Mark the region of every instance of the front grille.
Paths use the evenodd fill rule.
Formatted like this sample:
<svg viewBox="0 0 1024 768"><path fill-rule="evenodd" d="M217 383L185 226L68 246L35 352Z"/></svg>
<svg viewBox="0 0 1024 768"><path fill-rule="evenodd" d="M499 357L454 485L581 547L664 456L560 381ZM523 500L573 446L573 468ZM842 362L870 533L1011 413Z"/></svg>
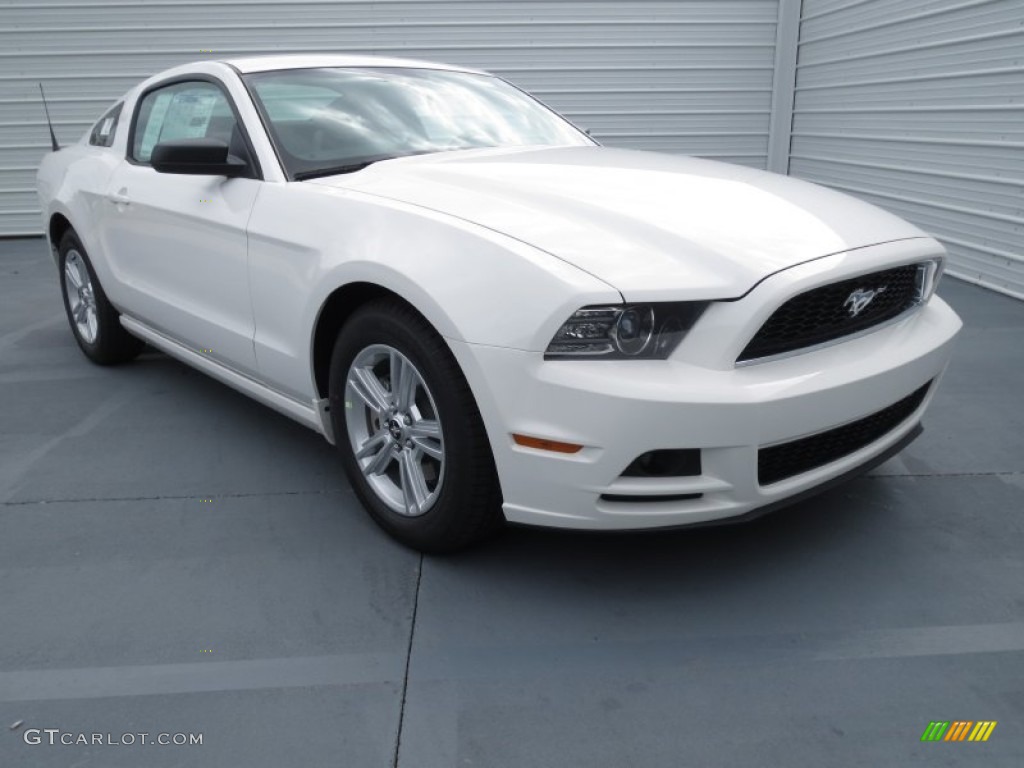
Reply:
<svg viewBox="0 0 1024 768"><path fill-rule="evenodd" d="M737 363L781 354L827 342L867 329L896 317L918 303L925 266L913 264L889 269L841 281L807 291L787 301L773 313L742 352ZM858 293L861 300L869 291L875 293L868 303L855 313Z"/></svg>
<svg viewBox="0 0 1024 768"><path fill-rule="evenodd" d="M891 406L856 421L818 434L758 450L758 478L760 486L769 485L827 464L853 453L879 439L892 430L909 417L922 403L931 382Z"/></svg>

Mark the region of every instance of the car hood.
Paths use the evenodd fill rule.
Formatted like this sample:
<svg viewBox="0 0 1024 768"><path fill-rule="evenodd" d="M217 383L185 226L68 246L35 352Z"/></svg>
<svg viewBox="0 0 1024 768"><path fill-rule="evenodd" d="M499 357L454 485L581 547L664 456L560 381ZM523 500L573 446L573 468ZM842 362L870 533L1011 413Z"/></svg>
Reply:
<svg viewBox="0 0 1024 768"><path fill-rule="evenodd" d="M380 162L356 173L318 179L312 183L351 189L432 209L502 233L561 258L618 289L627 300L727 299L742 295L769 274L816 258L887 241L926 236L914 226L869 204L807 182L731 164L686 157L600 147L491 149L440 153Z"/></svg>

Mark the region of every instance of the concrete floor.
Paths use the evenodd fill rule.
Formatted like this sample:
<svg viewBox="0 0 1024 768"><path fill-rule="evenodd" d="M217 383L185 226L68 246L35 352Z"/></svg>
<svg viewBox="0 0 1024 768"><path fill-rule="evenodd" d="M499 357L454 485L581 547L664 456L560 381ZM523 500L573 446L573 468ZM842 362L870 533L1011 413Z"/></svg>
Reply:
<svg viewBox="0 0 1024 768"><path fill-rule="evenodd" d="M649 766L1014 766L1024 763L1024 304L947 278L941 291L967 322L956 357L916 443L873 475L747 526L640 536L585 536L515 529L484 549L449 559L421 558L386 539L360 510L328 445L311 432L157 353L115 370L93 366L78 352L62 315L55 271L40 239L0 242L0 766L286 766L551 768ZM57 728L63 733L203 733L203 746L26 745L22 734L29 728ZM920 743L929 720L998 720L989 743Z"/></svg>

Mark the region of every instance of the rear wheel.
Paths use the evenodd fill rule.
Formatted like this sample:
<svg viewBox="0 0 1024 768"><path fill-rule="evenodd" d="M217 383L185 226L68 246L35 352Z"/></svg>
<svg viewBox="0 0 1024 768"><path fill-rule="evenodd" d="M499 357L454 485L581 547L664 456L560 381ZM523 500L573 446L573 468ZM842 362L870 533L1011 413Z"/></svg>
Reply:
<svg viewBox="0 0 1024 768"><path fill-rule="evenodd" d="M333 350L330 377L330 400L334 431L346 473L361 501L378 524L402 543L424 552L449 552L469 546L492 534L502 524L500 492L493 458L478 409L466 381L445 342L418 313L396 300L373 302L356 311L343 328Z"/></svg>
<svg viewBox="0 0 1024 768"><path fill-rule="evenodd" d="M59 247L59 258L60 278L65 310L71 329L78 345L89 359L98 364L105 365L114 364L131 360L143 350L144 343L126 332L120 324L119 314L109 302L98 280L85 250L76 234L69 230L62 238Z"/></svg>

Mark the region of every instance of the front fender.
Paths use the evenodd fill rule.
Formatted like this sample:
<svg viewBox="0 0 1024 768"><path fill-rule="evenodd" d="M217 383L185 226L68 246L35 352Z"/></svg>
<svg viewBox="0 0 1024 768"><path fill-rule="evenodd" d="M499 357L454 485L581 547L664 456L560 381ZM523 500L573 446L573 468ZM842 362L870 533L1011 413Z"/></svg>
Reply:
<svg viewBox="0 0 1024 768"><path fill-rule="evenodd" d="M323 302L338 288L356 282L374 283L402 297L419 311L445 337L458 341L527 350L543 349L559 325L581 305L622 301L617 290L583 271L519 241L459 219L416 206L347 190L300 182L264 185L255 204L249 230L250 271L256 330L255 341L260 370L270 386L306 401L316 395L310 347Z"/></svg>

